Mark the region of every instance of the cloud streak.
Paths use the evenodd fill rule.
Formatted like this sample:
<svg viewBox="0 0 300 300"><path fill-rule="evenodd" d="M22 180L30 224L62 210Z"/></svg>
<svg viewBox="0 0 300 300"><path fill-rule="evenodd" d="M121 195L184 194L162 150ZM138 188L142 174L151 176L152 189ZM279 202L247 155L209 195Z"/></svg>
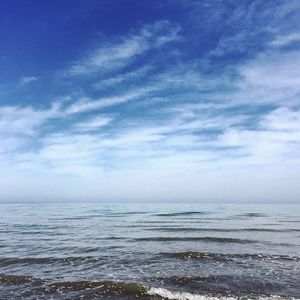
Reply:
<svg viewBox="0 0 300 300"><path fill-rule="evenodd" d="M166 21L160 21L150 25L146 25L137 32L129 34L128 36L117 39L113 42L106 43L104 46L101 46L97 49L93 50L90 54L71 65L71 67L64 73L68 76L86 76L94 74L98 72L113 71L120 69L127 66L140 56L144 55L149 51L163 46L166 44L179 39L179 27L173 25Z"/></svg>

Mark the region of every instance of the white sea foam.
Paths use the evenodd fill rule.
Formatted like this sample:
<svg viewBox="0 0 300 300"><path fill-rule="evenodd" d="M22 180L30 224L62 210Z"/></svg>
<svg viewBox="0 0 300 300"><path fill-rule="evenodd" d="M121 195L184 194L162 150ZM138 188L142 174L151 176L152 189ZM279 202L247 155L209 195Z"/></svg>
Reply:
<svg viewBox="0 0 300 300"><path fill-rule="evenodd" d="M148 289L148 294L152 296L159 296L165 299L174 300L235 300L239 299L238 297L234 298L235 297L227 297L223 296L217 297L213 296L196 294L185 292L173 291L163 288L158 288L152 287ZM294 298L288 298L277 296L271 296L269 297L263 296L259 297L253 298L248 298L246 299L267 300L281 300L285 299L296 300L300 300L300 299ZM245 299L245 297L242 298Z"/></svg>

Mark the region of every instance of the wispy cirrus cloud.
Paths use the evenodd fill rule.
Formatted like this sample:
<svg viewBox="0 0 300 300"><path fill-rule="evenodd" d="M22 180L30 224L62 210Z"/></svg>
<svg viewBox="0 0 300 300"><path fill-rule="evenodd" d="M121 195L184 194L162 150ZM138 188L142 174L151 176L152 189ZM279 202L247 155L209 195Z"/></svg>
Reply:
<svg viewBox="0 0 300 300"><path fill-rule="evenodd" d="M295 42L299 42L300 40L300 33L298 32L296 33L292 33L285 35L280 35L276 36L276 38L270 42L270 45L276 47L281 47L286 46L290 44Z"/></svg>
<svg viewBox="0 0 300 300"><path fill-rule="evenodd" d="M180 29L178 25L171 24L167 21L160 21L150 25L144 25L139 31L131 33L127 36L109 42L92 51L84 57L71 65L71 67L65 71L65 75L72 76L85 76L97 73L102 71L117 70L126 66L133 62L136 58L146 53L151 50L161 47L170 42L178 40Z"/></svg>
<svg viewBox="0 0 300 300"><path fill-rule="evenodd" d="M139 88L141 89L133 90L124 94L104 98L100 99L93 99L85 97L74 102L69 106L65 109L65 114L74 114L88 112L97 110L109 107L115 106L129 102L139 98L139 97L144 96L148 92L152 90L153 89L143 88Z"/></svg>
<svg viewBox="0 0 300 300"><path fill-rule="evenodd" d="M97 116L87 119L87 120L76 123L74 127L76 131L83 132L91 132L96 131L107 125L112 122L113 118L112 117L104 116Z"/></svg>
<svg viewBox="0 0 300 300"><path fill-rule="evenodd" d="M238 96L241 101L246 101L250 104L252 103L256 105L260 104L276 103L285 102L288 106L297 100L297 96L300 92L300 68L293 63L300 59L300 55L297 51L284 54L278 53L273 53L267 52L257 56L251 61L239 67L239 71L242 79L238 84L239 88Z"/></svg>
<svg viewBox="0 0 300 300"><path fill-rule="evenodd" d="M19 82L19 85L22 86L26 85L30 83L38 80L38 78L34 76L25 76L21 78Z"/></svg>
<svg viewBox="0 0 300 300"><path fill-rule="evenodd" d="M135 83L136 80L144 77L154 68L150 65L146 65L133 71L127 72L120 74L115 75L101 80L94 84L93 83L93 87L97 90L101 90L106 88L115 87L121 84L131 82Z"/></svg>
<svg viewBox="0 0 300 300"><path fill-rule="evenodd" d="M39 110L32 107L8 106L0 107L0 135L16 135L31 136L35 134L40 126L47 121L51 119L59 116L60 110L60 103L54 103L49 110Z"/></svg>
<svg viewBox="0 0 300 300"><path fill-rule="evenodd" d="M32 148L32 143L40 134L41 128L51 120L58 117L59 113L59 104L55 103L47 110L38 110L32 107L8 106L4 106L0 107L0 161L3 159L8 160L7 156L21 155L26 147Z"/></svg>

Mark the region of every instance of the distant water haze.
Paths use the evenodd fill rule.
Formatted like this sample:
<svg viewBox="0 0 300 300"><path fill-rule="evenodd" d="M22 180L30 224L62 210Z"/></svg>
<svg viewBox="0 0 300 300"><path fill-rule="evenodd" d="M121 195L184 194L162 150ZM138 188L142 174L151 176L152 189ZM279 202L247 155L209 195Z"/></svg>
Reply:
<svg viewBox="0 0 300 300"><path fill-rule="evenodd" d="M110 172L106 174L80 177L76 176L51 174L51 170L47 172L35 173L4 169L0 176L0 185L1 191L0 202L24 202L28 201L43 202L59 201L100 202L183 202L228 202L243 203L252 202L275 203L299 203L300 191L297 170L290 166L289 170L270 167L263 169L259 168L241 167L229 170L221 165L217 167L196 171L192 167L184 172L178 171L161 170L163 166L158 170L147 170L116 172Z"/></svg>

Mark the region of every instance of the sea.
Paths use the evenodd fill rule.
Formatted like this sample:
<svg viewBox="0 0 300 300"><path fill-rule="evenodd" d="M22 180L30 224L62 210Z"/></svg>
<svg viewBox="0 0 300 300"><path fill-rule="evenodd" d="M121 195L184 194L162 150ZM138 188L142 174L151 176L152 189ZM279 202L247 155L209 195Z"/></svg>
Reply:
<svg viewBox="0 0 300 300"><path fill-rule="evenodd" d="M54 203L0 203L0 300L21 299L154 299L206 300L263 299L300 299L300 204L206 204L168 203L164 204L152 203Z"/></svg>

